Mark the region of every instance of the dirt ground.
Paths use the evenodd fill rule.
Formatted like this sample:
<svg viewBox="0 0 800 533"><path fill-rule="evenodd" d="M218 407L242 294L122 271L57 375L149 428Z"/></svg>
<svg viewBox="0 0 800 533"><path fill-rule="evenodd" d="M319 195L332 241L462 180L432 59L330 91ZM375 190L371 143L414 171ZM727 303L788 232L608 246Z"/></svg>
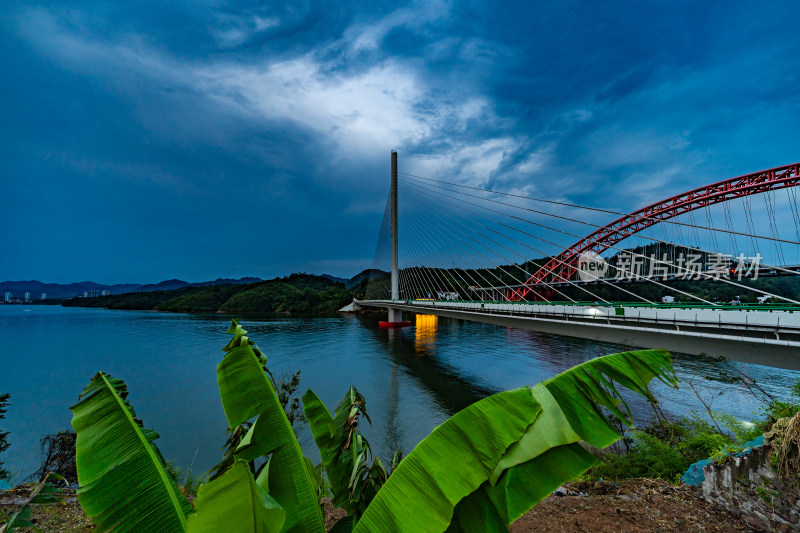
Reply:
<svg viewBox="0 0 800 533"><path fill-rule="evenodd" d="M620 483L570 484L565 486L567 495L562 496L552 495L540 503L509 527L512 533L628 533L651 532L744 532L755 531L732 514L699 498L697 490L686 486L675 486L659 480L638 479L624 481ZM325 506L326 527L329 531L333 524L346 514L340 509L334 510L327 500Z"/></svg>
<svg viewBox="0 0 800 533"><path fill-rule="evenodd" d="M658 480L629 480L619 483L572 484L565 486L568 495L552 495L535 507L510 527L511 533L562 533L605 532L624 533L647 532L742 532L754 531L733 515L698 498L695 490L689 487L671 485ZM91 526L72 495L62 505L34 506L32 515L41 530L47 532L66 532L73 533L91 531ZM340 510L333 510L327 499L324 504L327 529L345 514ZM16 508L5 494L0 500L0 523Z"/></svg>
<svg viewBox="0 0 800 533"><path fill-rule="evenodd" d="M591 485L572 484L566 486L569 492L585 493L586 495L551 496L536 506L509 528L512 533L601 532L629 533L640 532L723 532L755 531L734 515L699 498L699 492L691 487L671 485L659 480L627 480L619 484L599 483Z"/></svg>

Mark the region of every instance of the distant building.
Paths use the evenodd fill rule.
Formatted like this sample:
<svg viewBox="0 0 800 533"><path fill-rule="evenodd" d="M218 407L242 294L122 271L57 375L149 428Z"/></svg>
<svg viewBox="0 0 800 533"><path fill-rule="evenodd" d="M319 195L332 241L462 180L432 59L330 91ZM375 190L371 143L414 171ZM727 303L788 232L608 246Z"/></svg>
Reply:
<svg viewBox="0 0 800 533"><path fill-rule="evenodd" d="M47 299L47 294L46 292L42 292L41 295L41 299L43 300Z"/></svg>
<svg viewBox="0 0 800 533"><path fill-rule="evenodd" d="M85 298L89 297L89 293L88 291L84 291L83 296Z"/></svg>
<svg viewBox="0 0 800 533"><path fill-rule="evenodd" d="M6 291L4 300L5 302L9 302L12 300L13 296L12 292Z"/></svg>
<svg viewBox="0 0 800 533"><path fill-rule="evenodd" d="M25 299L26 301L30 301L31 292L25 292Z"/></svg>
<svg viewBox="0 0 800 533"><path fill-rule="evenodd" d="M112 291L108 290L104 290L102 291L101 292L101 296L108 296L112 294Z"/></svg>

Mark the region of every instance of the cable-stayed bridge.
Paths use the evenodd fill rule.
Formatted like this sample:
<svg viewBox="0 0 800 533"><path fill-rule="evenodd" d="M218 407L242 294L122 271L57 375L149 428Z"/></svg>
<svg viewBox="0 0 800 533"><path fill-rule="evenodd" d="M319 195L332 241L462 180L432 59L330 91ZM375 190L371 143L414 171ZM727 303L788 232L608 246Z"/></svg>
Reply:
<svg viewBox="0 0 800 533"><path fill-rule="evenodd" d="M800 163L765 170L704 185L628 213L605 206L585 205L559 198L541 198L527 190L508 190L452 179L398 172L396 152L391 153L391 187L375 254L372 276L360 305L389 309L388 327L403 327L402 312L422 313L620 343L637 347L656 347L694 354L704 353L800 370L800 213L796 187L800 182Z"/></svg>

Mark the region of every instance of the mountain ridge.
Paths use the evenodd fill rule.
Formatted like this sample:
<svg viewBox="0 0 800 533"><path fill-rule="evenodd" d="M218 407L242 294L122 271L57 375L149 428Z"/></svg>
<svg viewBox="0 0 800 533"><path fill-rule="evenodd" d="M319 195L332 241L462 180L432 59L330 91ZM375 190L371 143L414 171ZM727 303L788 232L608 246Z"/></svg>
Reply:
<svg viewBox="0 0 800 533"><path fill-rule="evenodd" d="M188 287L207 287L219 285L239 285L255 283L267 280L249 275L241 278L218 278L214 280L198 282L189 282L175 278L149 284L124 283L112 284L104 284L91 281L82 281L67 283L50 283L37 280L5 281L0 282L0 296L6 292L11 292L13 296L19 298L23 296L25 292L30 292L32 301L40 300L42 293L46 293L48 299L63 299L83 296L84 292L109 290L113 294L125 294L135 292L144 292L167 291ZM359 282L352 282L364 274L364 271L349 279L325 274L320 276L337 283L343 283L349 288Z"/></svg>

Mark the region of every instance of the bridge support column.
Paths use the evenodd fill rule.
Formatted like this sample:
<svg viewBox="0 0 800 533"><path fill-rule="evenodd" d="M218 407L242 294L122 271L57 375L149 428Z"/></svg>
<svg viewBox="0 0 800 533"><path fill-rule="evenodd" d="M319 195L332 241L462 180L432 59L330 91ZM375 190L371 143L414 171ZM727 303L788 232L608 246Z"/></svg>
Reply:
<svg viewBox="0 0 800 533"><path fill-rule="evenodd" d="M391 184L390 195L391 217L391 300L400 300L399 289L398 246L398 191L397 152L392 149L391 156ZM388 308L388 321L383 321L379 322L379 327L402 327L411 325L410 321L403 321L401 309Z"/></svg>

